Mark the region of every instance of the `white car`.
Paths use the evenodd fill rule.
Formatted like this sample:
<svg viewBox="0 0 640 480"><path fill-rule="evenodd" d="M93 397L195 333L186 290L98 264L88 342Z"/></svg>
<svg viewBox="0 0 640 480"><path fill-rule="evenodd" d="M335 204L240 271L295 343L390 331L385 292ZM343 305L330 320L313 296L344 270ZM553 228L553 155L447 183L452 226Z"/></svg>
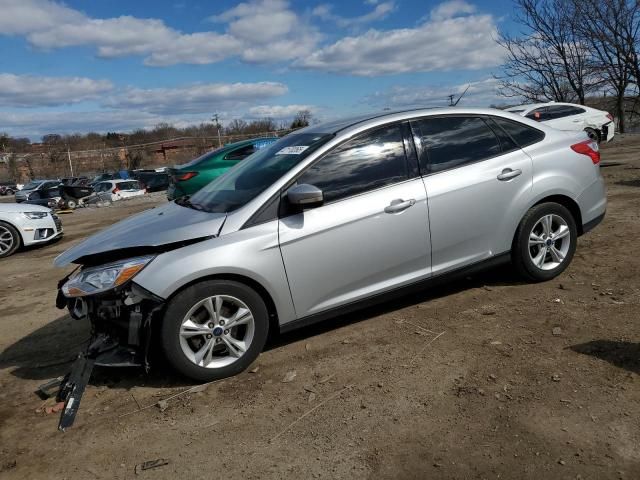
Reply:
<svg viewBox="0 0 640 480"><path fill-rule="evenodd" d="M62 221L48 208L37 205L10 203L0 203L0 258L11 255L21 246L27 246L49 242L63 235Z"/></svg>
<svg viewBox="0 0 640 480"><path fill-rule="evenodd" d="M110 193L111 197L111 201L117 201L122 199L145 195L146 191L137 180L108 180L106 181L100 182L94 185L94 191L99 194Z"/></svg>
<svg viewBox="0 0 640 480"><path fill-rule="evenodd" d="M559 130L570 131L585 131L591 139L598 142L611 140L615 133L614 117L609 113L582 105L567 103L548 102L544 103L514 106L505 110L541 122Z"/></svg>

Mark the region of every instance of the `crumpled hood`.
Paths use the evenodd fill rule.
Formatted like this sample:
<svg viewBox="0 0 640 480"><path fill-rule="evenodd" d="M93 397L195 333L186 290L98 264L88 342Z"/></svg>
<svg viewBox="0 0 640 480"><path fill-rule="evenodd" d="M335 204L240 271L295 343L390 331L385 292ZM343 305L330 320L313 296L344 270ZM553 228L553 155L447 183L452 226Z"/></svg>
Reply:
<svg viewBox="0 0 640 480"><path fill-rule="evenodd" d="M119 222L103 230L64 252L54 260L54 265L58 267L64 266L84 257L95 255L121 249L133 249L143 247L154 247L218 235L227 215L223 213L214 213L199 211L171 203L148 210Z"/></svg>

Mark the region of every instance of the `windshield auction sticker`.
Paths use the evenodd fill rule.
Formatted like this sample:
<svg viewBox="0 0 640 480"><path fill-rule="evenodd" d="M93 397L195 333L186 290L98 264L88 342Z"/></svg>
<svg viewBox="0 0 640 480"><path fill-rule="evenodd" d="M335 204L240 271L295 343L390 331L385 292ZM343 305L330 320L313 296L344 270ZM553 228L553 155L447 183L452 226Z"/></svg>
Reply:
<svg viewBox="0 0 640 480"><path fill-rule="evenodd" d="M309 146L289 146L283 148L275 154L278 155L298 155L305 151L308 147Z"/></svg>

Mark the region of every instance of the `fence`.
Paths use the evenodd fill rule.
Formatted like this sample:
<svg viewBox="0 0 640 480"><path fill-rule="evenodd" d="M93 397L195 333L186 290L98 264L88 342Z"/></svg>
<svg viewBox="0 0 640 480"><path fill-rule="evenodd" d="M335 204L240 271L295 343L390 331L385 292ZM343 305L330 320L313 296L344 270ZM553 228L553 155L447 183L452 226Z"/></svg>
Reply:
<svg viewBox="0 0 640 480"><path fill-rule="evenodd" d="M30 179L45 178L58 178L84 175L88 176L103 172L110 172L126 169L155 168L179 164L224 145L245 139L287 135L291 130L279 130L267 132L207 137L180 137L139 144L88 150L70 150L61 146L33 145L30 153L18 153L6 152L0 155L0 180L24 183Z"/></svg>

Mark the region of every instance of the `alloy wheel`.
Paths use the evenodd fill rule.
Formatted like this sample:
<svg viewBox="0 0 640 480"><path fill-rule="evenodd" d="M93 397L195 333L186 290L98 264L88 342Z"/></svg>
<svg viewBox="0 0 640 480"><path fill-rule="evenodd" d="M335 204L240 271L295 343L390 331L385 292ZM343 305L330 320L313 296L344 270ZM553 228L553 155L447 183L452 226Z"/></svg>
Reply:
<svg viewBox="0 0 640 480"><path fill-rule="evenodd" d="M243 356L250 346L255 332L255 322L252 312L246 304L237 298L227 295L217 295L202 299L189 310L182 321L179 333L182 352L192 363L205 368L221 368L233 363Z"/></svg>
<svg viewBox="0 0 640 480"><path fill-rule="evenodd" d="M0 255L4 254L12 249L15 240L12 233L9 229L4 226L0 225Z"/></svg>
<svg viewBox="0 0 640 480"><path fill-rule="evenodd" d="M571 231L566 221L560 216L556 214L548 214L539 219L535 224L529 235L528 249L531 260L536 267L542 270L553 270L563 263L569 251L571 243Z"/></svg>

